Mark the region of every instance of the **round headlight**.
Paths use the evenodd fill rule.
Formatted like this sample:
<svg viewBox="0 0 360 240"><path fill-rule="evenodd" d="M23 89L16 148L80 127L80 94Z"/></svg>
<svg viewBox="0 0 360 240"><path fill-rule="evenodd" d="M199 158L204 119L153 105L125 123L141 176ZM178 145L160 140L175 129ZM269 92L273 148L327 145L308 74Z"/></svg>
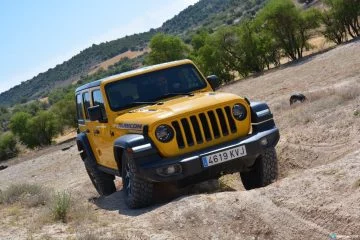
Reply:
<svg viewBox="0 0 360 240"><path fill-rule="evenodd" d="M174 136L174 131L170 126L166 125L161 125L157 127L155 133L157 139L162 142L166 143L172 140Z"/></svg>
<svg viewBox="0 0 360 240"><path fill-rule="evenodd" d="M235 104L232 109L232 111L234 118L240 121L245 119L247 115L247 113L246 109L243 105L239 104Z"/></svg>

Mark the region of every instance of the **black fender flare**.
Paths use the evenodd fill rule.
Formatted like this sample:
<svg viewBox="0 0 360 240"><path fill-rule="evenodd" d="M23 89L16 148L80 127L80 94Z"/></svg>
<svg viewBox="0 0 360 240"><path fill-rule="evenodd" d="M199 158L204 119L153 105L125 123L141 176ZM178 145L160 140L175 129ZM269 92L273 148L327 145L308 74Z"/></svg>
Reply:
<svg viewBox="0 0 360 240"><path fill-rule="evenodd" d="M128 134L120 137L115 140L114 143L113 152L114 150L114 155L118 168L120 176L122 172L122 160L121 158L124 151L132 152L132 148L138 146L144 145L152 142L148 138L141 134Z"/></svg>
<svg viewBox="0 0 360 240"><path fill-rule="evenodd" d="M97 167L97 164L95 156L92 150L88 139L86 134L82 132L77 135L76 140L77 146L81 157L84 162L84 164L90 167L95 168Z"/></svg>
<svg viewBox="0 0 360 240"><path fill-rule="evenodd" d="M273 119L273 115L268 105L264 102L252 102L250 103L251 113L251 120L253 128L253 130L258 131L264 131L272 128L275 127L275 123Z"/></svg>

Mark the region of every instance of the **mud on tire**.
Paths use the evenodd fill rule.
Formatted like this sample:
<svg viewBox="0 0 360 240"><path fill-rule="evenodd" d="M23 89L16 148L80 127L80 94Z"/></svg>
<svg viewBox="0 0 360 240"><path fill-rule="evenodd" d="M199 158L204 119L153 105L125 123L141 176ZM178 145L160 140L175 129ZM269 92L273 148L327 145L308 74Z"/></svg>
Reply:
<svg viewBox="0 0 360 240"><path fill-rule="evenodd" d="M103 172L99 170L95 167L87 166L85 163L85 167L90 179L98 193L102 196L107 196L115 192L116 190L115 184L114 182L115 176Z"/></svg>
<svg viewBox="0 0 360 240"><path fill-rule="evenodd" d="M254 165L252 170L248 172L241 172L240 174L242 182L246 190L263 187L268 185L277 179L278 175L278 164L276 152L275 148L267 148L261 156L257 158Z"/></svg>
<svg viewBox="0 0 360 240"><path fill-rule="evenodd" d="M125 202L129 208L139 208L148 206L153 203L153 190L154 184L142 178L136 173L136 169L134 163L125 151L122 156L122 168L123 188L125 195Z"/></svg>

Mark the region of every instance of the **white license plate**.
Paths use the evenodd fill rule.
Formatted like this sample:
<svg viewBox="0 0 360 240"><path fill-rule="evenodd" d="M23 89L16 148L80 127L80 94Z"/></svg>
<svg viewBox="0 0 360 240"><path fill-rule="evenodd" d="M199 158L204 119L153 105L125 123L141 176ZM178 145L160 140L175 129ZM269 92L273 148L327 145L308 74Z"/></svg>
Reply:
<svg viewBox="0 0 360 240"><path fill-rule="evenodd" d="M207 167L215 165L228 161L242 157L247 155L245 146L240 146L238 147L223 151L217 153L202 157L202 162L204 167Z"/></svg>

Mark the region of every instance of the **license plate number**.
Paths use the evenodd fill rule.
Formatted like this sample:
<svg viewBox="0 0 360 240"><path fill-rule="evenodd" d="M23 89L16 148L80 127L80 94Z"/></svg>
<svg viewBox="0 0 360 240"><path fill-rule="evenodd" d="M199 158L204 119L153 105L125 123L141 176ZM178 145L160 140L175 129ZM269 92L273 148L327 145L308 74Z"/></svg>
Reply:
<svg viewBox="0 0 360 240"><path fill-rule="evenodd" d="M202 157L202 162L204 167L208 167L222 163L228 161L242 157L247 155L245 146L240 146L238 147L223 151L213 154Z"/></svg>

